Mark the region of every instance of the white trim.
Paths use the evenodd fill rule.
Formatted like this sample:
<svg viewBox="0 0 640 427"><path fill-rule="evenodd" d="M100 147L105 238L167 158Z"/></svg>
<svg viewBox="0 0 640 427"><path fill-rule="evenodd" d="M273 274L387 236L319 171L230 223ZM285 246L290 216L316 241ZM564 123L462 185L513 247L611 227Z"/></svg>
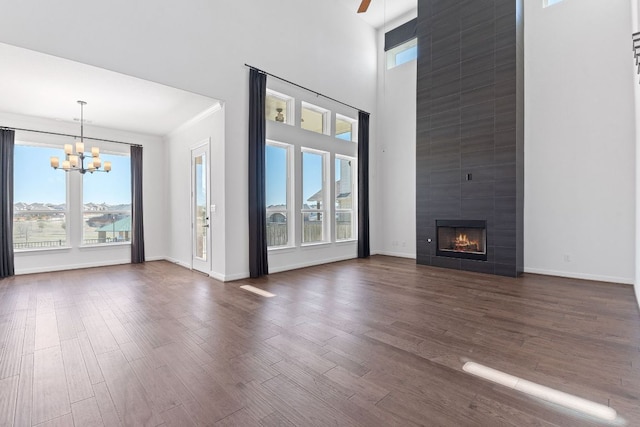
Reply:
<svg viewBox="0 0 640 427"><path fill-rule="evenodd" d="M90 263L67 265L62 265L42 267L30 268L25 269L18 271L16 271L16 275L20 275L60 271L80 269L89 268L100 267L113 266L115 265L130 264L131 262L130 258L125 260L115 260L104 262L96 263L94 262Z"/></svg>
<svg viewBox="0 0 640 427"><path fill-rule="evenodd" d="M416 259L417 257L415 253L406 253L387 251L377 251L374 253L372 252L371 254L395 257L405 258L412 259Z"/></svg>
<svg viewBox="0 0 640 427"><path fill-rule="evenodd" d="M324 259L317 261L312 261L291 265L274 268L270 268L269 271L270 274L299 269L309 267L326 264L353 259L357 259L357 256L349 255L328 259Z"/></svg>
<svg viewBox="0 0 640 427"><path fill-rule="evenodd" d="M627 278L612 276L597 275L551 270L533 268L525 267L523 272L528 273L552 276L570 278L613 283L631 285L635 284L633 278Z"/></svg>
<svg viewBox="0 0 640 427"><path fill-rule="evenodd" d="M190 127L199 122L205 119L218 111L222 110L222 103L219 101L213 105L177 127L173 130L166 134L165 137L175 137L179 133L185 129Z"/></svg>
<svg viewBox="0 0 640 427"><path fill-rule="evenodd" d="M210 276L215 279L222 282L227 282L239 280L246 279L250 277L250 274L247 272L243 273L239 273L231 275L226 275L218 273L212 272L211 271Z"/></svg>

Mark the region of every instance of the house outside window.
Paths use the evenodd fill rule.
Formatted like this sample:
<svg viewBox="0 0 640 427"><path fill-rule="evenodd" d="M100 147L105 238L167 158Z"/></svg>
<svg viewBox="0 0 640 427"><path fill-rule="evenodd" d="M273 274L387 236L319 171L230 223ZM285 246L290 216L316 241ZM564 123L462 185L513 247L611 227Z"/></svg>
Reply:
<svg viewBox="0 0 640 427"><path fill-rule="evenodd" d="M110 161L112 165L112 171L108 173L87 173L83 175L83 245L98 245L116 243L125 243L131 241L131 186L130 161L129 156L106 154L102 153L100 156L103 162Z"/></svg>
<svg viewBox="0 0 640 427"><path fill-rule="evenodd" d="M355 235L354 228L355 223L354 218L355 194L354 179L355 159L342 156L336 156L335 163L335 234L336 241L347 240L353 239Z"/></svg>
<svg viewBox="0 0 640 427"><path fill-rule="evenodd" d="M316 243L325 241L326 231L326 175L325 170L327 153L308 149L302 149L302 173L303 203L301 211L302 215L302 243Z"/></svg>

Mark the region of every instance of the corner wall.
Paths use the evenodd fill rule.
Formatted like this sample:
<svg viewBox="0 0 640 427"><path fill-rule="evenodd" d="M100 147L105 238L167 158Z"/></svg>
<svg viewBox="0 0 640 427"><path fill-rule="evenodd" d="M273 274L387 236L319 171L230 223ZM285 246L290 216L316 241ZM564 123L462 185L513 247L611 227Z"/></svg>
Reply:
<svg viewBox="0 0 640 427"><path fill-rule="evenodd" d="M632 66L630 5L628 1L566 0L547 8L542 8L542 1L525 1L525 94L525 271L536 273L626 283L633 283L635 258L635 153L633 84L637 85Z"/></svg>
<svg viewBox="0 0 640 427"><path fill-rule="evenodd" d="M385 33L416 17L417 10L388 24L378 32L378 92L377 113L380 118L377 123L377 145L371 149L372 155L372 167L377 171L375 185L371 185L370 193L375 192L378 200L377 209L379 213L375 227L379 231L376 246L371 249L380 254L410 258L416 257L416 126L416 99L417 61L412 61L387 70L384 43Z"/></svg>

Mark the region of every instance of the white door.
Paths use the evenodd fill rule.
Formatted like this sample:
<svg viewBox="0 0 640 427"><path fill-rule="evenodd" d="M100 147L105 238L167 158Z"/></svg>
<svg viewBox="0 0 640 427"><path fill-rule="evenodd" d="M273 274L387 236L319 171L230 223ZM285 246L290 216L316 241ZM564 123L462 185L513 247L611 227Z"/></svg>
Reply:
<svg viewBox="0 0 640 427"><path fill-rule="evenodd" d="M211 269L211 242L209 200L210 189L209 188L209 166L210 162L209 155L209 142L192 149L191 156L191 190L192 254L192 269L208 274Z"/></svg>

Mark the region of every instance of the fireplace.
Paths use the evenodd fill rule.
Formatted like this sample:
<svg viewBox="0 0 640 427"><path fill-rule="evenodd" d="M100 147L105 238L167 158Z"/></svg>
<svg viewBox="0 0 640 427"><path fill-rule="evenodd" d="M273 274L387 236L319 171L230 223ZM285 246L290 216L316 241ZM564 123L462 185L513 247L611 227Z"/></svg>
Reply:
<svg viewBox="0 0 640 427"><path fill-rule="evenodd" d="M439 256L459 258L486 261L487 257L486 221L482 220L436 220L436 255Z"/></svg>

